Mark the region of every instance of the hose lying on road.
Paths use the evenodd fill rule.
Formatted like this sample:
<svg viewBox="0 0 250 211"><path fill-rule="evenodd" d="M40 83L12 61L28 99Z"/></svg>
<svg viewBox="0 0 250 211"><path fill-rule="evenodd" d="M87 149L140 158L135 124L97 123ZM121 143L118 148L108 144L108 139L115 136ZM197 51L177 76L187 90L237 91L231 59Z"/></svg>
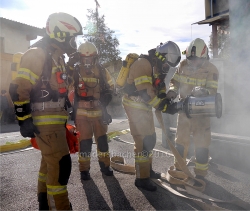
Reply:
<svg viewBox="0 0 250 211"><path fill-rule="evenodd" d="M167 178L167 174L161 173L162 179L150 179L154 182L159 186L168 191L180 197L188 199L192 201L202 208L204 210L225 210L224 208L214 205L206 203L199 199L204 199L211 202L223 203L227 203L236 205L246 210L250 210L250 208L249 204L243 201L236 200L234 201L223 201L212 197L202 193L201 191L194 189L191 182L190 183L189 185L184 185L187 193L195 197L195 198L190 197L186 196L169 186L168 183L170 183ZM111 167L115 170L122 173L131 174L135 174L135 166L133 165L127 164L125 159L123 157L117 156L113 156L110 163ZM128 142L123 140L118 137L115 137L112 139L122 143L134 145L134 143ZM167 155L168 156L174 156L173 154L159 150L155 149L153 150ZM188 163L193 162L193 158L192 158L186 162ZM177 184L175 185L179 185L181 184Z"/></svg>
<svg viewBox="0 0 250 211"><path fill-rule="evenodd" d="M31 146L31 144L30 140L24 139L22 140L21 140L17 142L8 142L4 145L1 145L0 148L0 153L5 152L16 150L22 149L27 147Z"/></svg>
<svg viewBox="0 0 250 211"><path fill-rule="evenodd" d="M205 188L206 183L203 180L197 179L192 175L187 166L187 164L193 161L192 157L187 163L183 159L179 154L169 139L167 139L168 144L173 154L158 150L155 149L153 150L172 156L174 155L181 167L182 171L175 171L173 165L169 168L166 174L162 173L162 179L153 179L151 180L161 187L180 197L188 199L192 201L205 210L226 210L222 208L215 205L209 204L199 200L199 199L186 196L182 194L168 185L163 181L166 181L171 184L178 185L184 185L187 193L195 197L206 200L212 202L233 204L243 208L244 209L249 210L250 208L249 204L243 201L236 200L234 201L224 201L213 198L202 193ZM135 166L127 164L124 158L119 156L111 157L111 167L115 170L124 173L135 174ZM156 115L164 133L165 133L165 137L168 137L164 129L162 118L156 112ZM113 137L114 140L128 144L133 144L135 143L127 142L122 140L118 137ZM194 186L195 181L198 181L202 186Z"/></svg>
<svg viewBox="0 0 250 211"><path fill-rule="evenodd" d="M178 196L191 200L205 210L224 210L223 208L203 202L196 198L192 198L184 195L180 193L168 185L165 181L169 182L171 184L179 185L181 184L185 186L187 193L196 197L207 200L211 202L225 203L229 203L234 204L247 210L250 210L250 205L243 201L222 201L211 197L204 194L199 190L194 190L192 180L187 180L186 176L182 173L178 173L177 175L183 179L177 180L176 181L176 172L174 172L171 166L167 173L167 174L162 173L162 180L151 179L156 184L165 189ZM135 166L127 164L124 158L119 156L111 157L111 167L115 170L124 173L131 174L135 174ZM26 139L18 141L17 143L11 143L0 146L0 152L4 152L16 150L25 148L31 146L30 140L24 140ZM134 143L128 142L122 140L117 136L129 133L130 132L129 128L128 130L116 131L108 133L109 140L113 138L115 140L124 143L134 145ZM154 151L165 154L168 156L174 156L173 154L160 150L154 149ZM193 162L192 157L187 163Z"/></svg>

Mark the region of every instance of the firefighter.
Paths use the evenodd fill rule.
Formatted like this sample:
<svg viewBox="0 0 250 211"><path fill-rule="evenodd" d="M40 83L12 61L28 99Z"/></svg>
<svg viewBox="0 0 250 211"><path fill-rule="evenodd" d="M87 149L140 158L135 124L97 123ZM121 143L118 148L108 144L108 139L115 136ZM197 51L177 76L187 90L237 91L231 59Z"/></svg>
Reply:
<svg viewBox="0 0 250 211"><path fill-rule="evenodd" d="M203 39L197 38L190 43L186 50L186 59L181 62L174 76L171 81L173 85L171 93L173 98L177 97L178 92L182 100L187 96L203 97L216 94L218 85L218 78L219 74L217 68L213 64L209 62L208 49ZM177 150L184 159L186 159L190 142L190 135L192 132L195 149L195 158L196 158L194 170L197 178L203 179L206 174L208 169L209 147L211 140L210 117L200 116L188 118L184 112L178 112L177 131L175 141L175 145ZM175 166L178 170L178 164L175 158ZM173 96L174 92L176 96Z"/></svg>
<svg viewBox="0 0 250 211"><path fill-rule="evenodd" d="M134 150L136 175L135 186L142 188L149 191L154 191L158 188L151 182L150 178L160 179L160 174L152 170L152 155L153 149L156 143L156 136L152 110L152 107L166 113L170 113L173 114L177 112L174 106L171 105L169 100L166 99L166 87L164 81L166 75L171 67L175 67L180 62L180 51L178 46L173 42L169 41L156 47L150 50L148 55L140 55L138 59L131 65L128 75L127 81L124 88L125 95L123 97L123 105L129 121L131 135L132 135L135 143Z"/></svg>
<svg viewBox="0 0 250 211"><path fill-rule="evenodd" d="M110 159L107 133L108 125L112 121L111 117L107 112L106 107L112 99L112 94L114 86L109 72L98 63L98 51L95 45L90 42L85 42L80 45L78 49L78 53L80 64L75 66L74 77L74 83L75 93L74 108L76 116L75 118L75 122L77 129L80 133L79 146L79 158L78 160L81 180L90 180L90 165L92 146L93 142L92 137L94 136L97 147L97 153L100 169L101 172L107 176L113 176L113 171L110 166Z"/></svg>
<svg viewBox="0 0 250 211"><path fill-rule="evenodd" d="M26 51L22 57L16 79L10 84L9 91L15 107L15 111L20 128L20 132L23 137L27 137L36 138L37 143L41 151L41 162L38 177L38 194L39 210L71 210L72 208L68 198L67 185L71 172L71 159L66 138L66 130L65 126L68 118L68 112L65 110L66 106L68 81L67 72L71 70L65 65L63 53L70 55L76 51L76 36L82 34L82 27L79 21L74 17L65 13L53 13L48 18L46 25L46 35L37 44Z"/></svg>

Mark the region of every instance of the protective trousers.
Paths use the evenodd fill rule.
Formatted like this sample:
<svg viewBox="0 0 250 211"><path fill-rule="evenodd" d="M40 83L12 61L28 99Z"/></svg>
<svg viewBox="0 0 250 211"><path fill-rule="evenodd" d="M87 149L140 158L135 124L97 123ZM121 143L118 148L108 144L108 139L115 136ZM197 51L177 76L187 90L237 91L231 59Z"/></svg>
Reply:
<svg viewBox="0 0 250 211"><path fill-rule="evenodd" d="M190 119L185 116L187 115L183 113L179 113L178 115L177 124L177 129L176 138L175 140L176 148L182 157L186 160L186 158L188 153L190 142L190 136L192 132L195 150L195 159L196 157L194 172L195 170L196 175L206 176L208 168L209 148L211 141L210 118L205 116L190 118ZM176 168L180 168L178 164L175 159L175 164Z"/></svg>
<svg viewBox="0 0 250 211"><path fill-rule="evenodd" d="M40 209L42 210L46 205L40 203L45 203L44 198L45 193L47 193L47 199L50 210L71 210L70 202L68 198L67 185L71 172L71 159L66 138L66 132L65 125L62 124L58 125L49 125L37 126L40 134L36 136L36 140L41 152L42 157L41 162L38 178L38 197Z"/></svg>
<svg viewBox="0 0 250 211"><path fill-rule="evenodd" d="M134 150L135 160L136 178L141 178L141 179L150 177L150 170L152 167L152 151L155 145L156 141L155 127L154 125L152 109L142 109L133 107L123 103L124 108L128 117L131 135L132 135L135 143ZM141 103L139 103L133 102L133 105L138 103L138 107L139 107Z"/></svg>
<svg viewBox="0 0 250 211"><path fill-rule="evenodd" d="M97 147L97 155L98 159L101 169L105 168L110 166L110 159L108 141L107 135L106 135L108 126L102 123L102 121L101 117L95 117L77 116L76 119L76 125L77 129L80 133L79 146L79 160L78 158L79 166L79 170L82 171L89 171L90 167L91 154L92 146L93 141L92 140L93 134L94 136Z"/></svg>

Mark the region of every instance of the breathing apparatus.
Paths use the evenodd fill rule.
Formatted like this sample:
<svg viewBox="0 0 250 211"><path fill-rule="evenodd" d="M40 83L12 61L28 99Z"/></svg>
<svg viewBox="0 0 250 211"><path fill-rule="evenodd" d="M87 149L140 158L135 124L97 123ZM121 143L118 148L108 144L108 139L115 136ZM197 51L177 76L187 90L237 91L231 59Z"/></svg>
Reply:
<svg viewBox="0 0 250 211"><path fill-rule="evenodd" d="M155 56L157 59L157 65L161 74L167 74L170 68L171 67L175 67L179 64L181 57L180 49L179 48L177 44L171 41L169 41L163 44L161 42L160 45L156 47L155 52Z"/></svg>
<svg viewBox="0 0 250 211"><path fill-rule="evenodd" d="M86 71L87 74L90 74L91 72L92 67L97 63L98 55L98 51L96 47L93 43L89 42L85 42L80 45L77 51L79 53L80 59L80 66L83 66Z"/></svg>
<svg viewBox="0 0 250 211"><path fill-rule="evenodd" d="M75 53L71 54L69 60L68 64L74 66L72 65L76 64L74 70L76 74L77 80L76 87L79 91L79 96L82 97L87 97L88 89L91 88L95 88L99 83L98 79L94 86L90 86L85 83L83 78L80 72L80 69L83 68L84 72L88 75L92 73L92 69L96 64L98 57L98 53L97 49L94 44L89 42L85 42L80 45Z"/></svg>
<svg viewBox="0 0 250 211"><path fill-rule="evenodd" d="M166 74L159 74L154 76L154 80L153 84L156 89L160 90L164 88L165 86L165 80Z"/></svg>
<svg viewBox="0 0 250 211"><path fill-rule="evenodd" d="M165 43L160 43L160 45L155 48L148 51L150 57L152 58L155 63L154 65L156 66L159 73L160 74L155 75L154 78L154 87L160 90L165 87L165 83L164 81L167 74L170 68L178 65L180 61L181 55L179 47L173 42L169 41Z"/></svg>

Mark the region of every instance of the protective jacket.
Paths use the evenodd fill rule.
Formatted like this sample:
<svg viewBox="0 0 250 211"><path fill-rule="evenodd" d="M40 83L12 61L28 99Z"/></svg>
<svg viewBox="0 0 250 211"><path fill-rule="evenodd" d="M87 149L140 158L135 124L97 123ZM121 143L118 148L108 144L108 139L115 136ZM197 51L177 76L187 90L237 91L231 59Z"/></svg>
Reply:
<svg viewBox="0 0 250 211"><path fill-rule="evenodd" d="M18 71L16 78L10 86L10 93L15 106L25 105L31 113L26 112L22 117L17 116L18 121L24 121L32 118L34 124L41 134L36 134L36 141L41 151L42 158L38 177L38 199L41 194L47 193L48 202L50 209L65 210L69 210L70 206L67 189L67 185L71 170L71 159L67 142L65 125L69 115L65 109L65 98L67 94L67 81L62 79L61 75L66 72L63 56L60 50L45 45L43 48L37 47L32 48L25 52L21 59L20 68Z"/></svg>
<svg viewBox="0 0 250 211"><path fill-rule="evenodd" d="M193 70L188 67L187 60L183 60L180 64L178 69L173 78L171 81L173 87L176 92L180 93L180 98L184 98L191 93L192 89L196 86L200 86L205 88L208 89L211 95L216 94L218 86L218 71L216 67L213 64L206 60L203 65L199 69L195 70Z"/></svg>
<svg viewBox="0 0 250 211"><path fill-rule="evenodd" d="M112 92L114 87L113 82L111 76L108 71L97 64L98 65L93 66L89 74L85 71L83 66L77 66L74 73L74 81L75 95L74 106L76 113L75 121L77 129L80 133L79 144L79 171L89 171L90 167L90 162L92 147L93 139L92 141L93 134L97 145L97 154L101 170L110 166L110 162L108 142L107 134L107 125L103 123L103 119L106 108L105 108L108 104L112 97ZM109 98L110 100L104 101Z"/></svg>
<svg viewBox="0 0 250 211"><path fill-rule="evenodd" d="M196 164L194 169L196 174L204 176L207 174L209 153L209 147L211 140L210 117L202 116L188 119L184 113L179 112L178 116L177 127L176 139L175 140L177 149L184 159L186 159L189 147L190 141L190 135L192 132L195 148ZM206 60L201 67L196 70L190 69L187 63L187 60L183 60L180 65L171 82L174 90L180 94L180 98L184 98L188 95L190 95L193 88L199 86L207 89L210 95L216 94L218 85L218 78L219 74L217 68L213 64ZM178 169L178 163L175 163L175 164Z"/></svg>
<svg viewBox="0 0 250 211"><path fill-rule="evenodd" d="M150 177L150 169L152 169L152 151L155 145L156 141L156 136L154 123L153 118L152 107L157 109L162 99L158 97L160 93L165 92L166 89L165 84L158 89L155 85L155 80L159 74L156 67L153 67L148 57L140 58L134 62L130 68L129 74L127 79L127 83L125 86L125 93L126 93L123 97L123 105L129 120L130 130L134 140L135 144L134 150L135 156L136 177L141 179Z"/></svg>

